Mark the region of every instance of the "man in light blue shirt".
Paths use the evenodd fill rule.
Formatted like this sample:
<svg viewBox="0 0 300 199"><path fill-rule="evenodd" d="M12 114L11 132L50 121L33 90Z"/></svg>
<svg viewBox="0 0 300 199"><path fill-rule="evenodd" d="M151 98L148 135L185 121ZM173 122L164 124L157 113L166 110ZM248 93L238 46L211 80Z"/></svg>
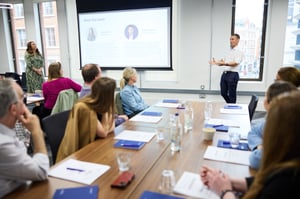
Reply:
<svg viewBox="0 0 300 199"><path fill-rule="evenodd" d="M7 79L5 80L0 80L0 161L0 198L11 192L18 187L28 181L38 181L47 179L49 167L49 159L44 139L44 135L41 129L38 117L30 113L23 101L24 95L23 91L19 85L12 79ZM27 154L27 150L24 142L19 140L14 129L17 120L21 122L25 128L26 128L31 132L34 148L34 152L32 157Z"/></svg>

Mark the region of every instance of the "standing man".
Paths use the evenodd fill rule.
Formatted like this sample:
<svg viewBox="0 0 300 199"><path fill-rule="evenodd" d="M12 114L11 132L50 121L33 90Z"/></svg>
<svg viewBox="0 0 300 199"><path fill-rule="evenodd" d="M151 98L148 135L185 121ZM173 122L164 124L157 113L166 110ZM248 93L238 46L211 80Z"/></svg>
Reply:
<svg viewBox="0 0 300 199"><path fill-rule="evenodd" d="M30 113L23 102L24 94L20 86L12 79L0 80L0 161L0 198L9 193L27 181L39 181L47 179L47 175L49 168L49 158L45 144L43 131L41 129L38 117ZM34 147L33 157L32 157L27 154L27 150L23 142L17 138L16 133L13 129L18 119L31 133Z"/></svg>
<svg viewBox="0 0 300 199"><path fill-rule="evenodd" d="M240 40L240 38L239 34L232 34L230 38L230 49L227 53L225 57L225 59L222 59L218 61L213 58L209 63L213 65L223 66L224 70L220 81L221 93L222 97L225 99L226 103L236 103L236 91L239 79L239 66L241 63L243 59L244 55L242 51L238 49L238 44Z"/></svg>

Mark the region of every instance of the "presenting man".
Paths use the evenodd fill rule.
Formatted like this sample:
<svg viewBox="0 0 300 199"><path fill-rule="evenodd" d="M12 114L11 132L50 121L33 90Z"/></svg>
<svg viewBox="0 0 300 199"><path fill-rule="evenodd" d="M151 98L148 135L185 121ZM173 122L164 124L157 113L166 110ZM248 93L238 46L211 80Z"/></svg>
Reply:
<svg viewBox="0 0 300 199"><path fill-rule="evenodd" d="M47 179L47 176L49 168L49 159L44 139L43 133L41 129L39 119L29 111L23 102L24 94L20 86L12 79L7 79L3 80L0 80L0 161L0 198L9 193L27 181L38 181ZM27 150L23 142L17 138L16 133L13 129L18 119L21 124L31 132L34 148L33 156L32 157L27 154Z"/></svg>
<svg viewBox="0 0 300 199"><path fill-rule="evenodd" d="M225 59L222 59L218 61L213 58L209 63L213 65L223 66L224 70L220 81L221 93L222 97L225 99L226 103L236 103L236 92L239 79L239 66L243 60L243 56L244 56L242 51L238 49L238 44L240 40L240 36L237 34L232 34L230 38L230 49L225 56Z"/></svg>

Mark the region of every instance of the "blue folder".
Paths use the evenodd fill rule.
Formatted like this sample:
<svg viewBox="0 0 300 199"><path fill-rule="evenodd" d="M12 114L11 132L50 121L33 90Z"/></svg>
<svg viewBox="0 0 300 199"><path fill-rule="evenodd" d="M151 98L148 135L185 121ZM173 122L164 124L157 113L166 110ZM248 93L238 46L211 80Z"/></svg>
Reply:
<svg viewBox="0 0 300 199"><path fill-rule="evenodd" d="M142 148L145 144L145 142L138 141L124 140L118 140L114 145L114 147L121 148L131 149L138 150Z"/></svg>
<svg viewBox="0 0 300 199"><path fill-rule="evenodd" d="M236 105L226 105L225 104L224 109L242 109L242 106Z"/></svg>
<svg viewBox="0 0 300 199"><path fill-rule="evenodd" d="M174 99L165 99L161 102L166 103L178 103L178 100Z"/></svg>
<svg viewBox="0 0 300 199"><path fill-rule="evenodd" d="M67 188L57 189L54 194L53 199L92 199L97 199L98 197L98 193L99 189L98 185L93 185L95 186L87 186L77 187Z"/></svg>
<svg viewBox="0 0 300 199"><path fill-rule="evenodd" d="M148 191L144 191L142 195L141 195L139 199L185 199L182 197L175 196L171 195L168 195L156 192Z"/></svg>
<svg viewBox="0 0 300 199"><path fill-rule="evenodd" d="M243 150L247 151L249 150L248 143L240 142L238 147L236 148L232 148L229 141L225 140L220 140L219 139L218 144L217 146L223 148L235 149L239 150Z"/></svg>
<svg viewBox="0 0 300 199"><path fill-rule="evenodd" d="M140 115L151 116L161 116L162 114L162 112L154 112L150 111L146 111L144 112Z"/></svg>
<svg viewBox="0 0 300 199"><path fill-rule="evenodd" d="M205 127L208 128L214 128L217 130L215 131L228 132L229 126L223 125L219 125L209 124L205 124Z"/></svg>

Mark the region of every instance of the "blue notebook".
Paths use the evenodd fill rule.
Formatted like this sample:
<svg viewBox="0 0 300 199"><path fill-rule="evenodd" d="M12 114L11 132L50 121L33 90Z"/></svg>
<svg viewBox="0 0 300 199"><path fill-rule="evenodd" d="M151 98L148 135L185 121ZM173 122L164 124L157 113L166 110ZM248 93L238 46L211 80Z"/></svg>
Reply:
<svg viewBox="0 0 300 199"><path fill-rule="evenodd" d="M161 102L166 103L178 103L178 100L174 99L165 99Z"/></svg>
<svg viewBox="0 0 300 199"><path fill-rule="evenodd" d="M139 199L185 199L182 197L175 196L171 195L168 195L156 192L148 191L144 191L142 195L141 195Z"/></svg>
<svg viewBox="0 0 300 199"><path fill-rule="evenodd" d="M228 132L229 126L223 125L219 125L209 124L205 124L205 127L210 128L214 128L217 130L215 131Z"/></svg>
<svg viewBox="0 0 300 199"><path fill-rule="evenodd" d="M161 116L162 114L162 112L146 111L144 112L140 115L151 116Z"/></svg>
<svg viewBox="0 0 300 199"><path fill-rule="evenodd" d="M98 197L98 193L99 189L98 185L93 185L95 186L91 186L75 187L69 188L57 189L54 194L53 199L92 199L97 199Z"/></svg>
<svg viewBox="0 0 300 199"><path fill-rule="evenodd" d="M238 147L236 148L232 148L229 141L225 140L220 140L219 139L218 144L217 146L219 147L232 149L243 150L247 151L249 150L248 145L248 143L240 142Z"/></svg>
<svg viewBox="0 0 300 199"><path fill-rule="evenodd" d="M236 105L226 105L225 104L224 109L242 109L242 106Z"/></svg>
<svg viewBox="0 0 300 199"><path fill-rule="evenodd" d="M138 150L142 148L145 144L145 142L138 141L124 140L118 140L114 145L114 147L121 148L131 149Z"/></svg>

